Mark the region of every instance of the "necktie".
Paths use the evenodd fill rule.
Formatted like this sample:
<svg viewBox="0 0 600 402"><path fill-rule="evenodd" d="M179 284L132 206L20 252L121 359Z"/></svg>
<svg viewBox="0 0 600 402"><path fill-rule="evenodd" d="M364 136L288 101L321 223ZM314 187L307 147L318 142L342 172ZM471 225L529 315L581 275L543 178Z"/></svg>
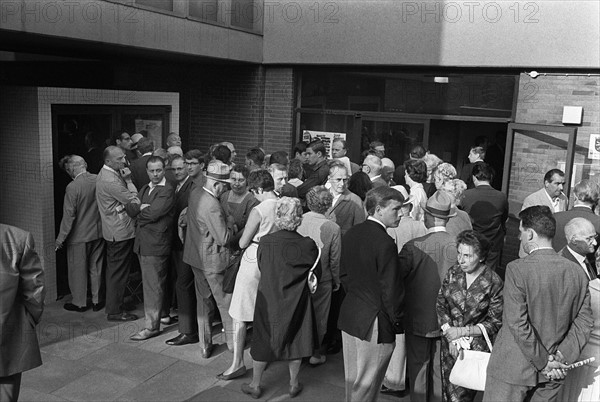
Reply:
<svg viewBox="0 0 600 402"><path fill-rule="evenodd" d="M594 269L586 257L585 262L585 263L589 276L590 276L590 280L593 280L597 278L598 277L597 274Z"/></svg>

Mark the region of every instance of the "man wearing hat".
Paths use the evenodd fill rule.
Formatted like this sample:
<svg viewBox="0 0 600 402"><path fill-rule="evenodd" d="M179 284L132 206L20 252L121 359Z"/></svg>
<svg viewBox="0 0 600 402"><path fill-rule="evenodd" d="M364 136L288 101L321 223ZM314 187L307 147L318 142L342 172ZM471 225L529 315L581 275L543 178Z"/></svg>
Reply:
<svg viewBox="0 0 600 402"><path fill-rule="evenodd" d="M197 315L202 358L209 358L213 350L212 337L212 316L208 299L213 295L220 313L226 335L232 333L232 320L228 312L231 299L231 294L224 293L222 289L224 271L229 261L229 252L226 246L233 234L233 219L227 220L218 198L226 189L227 185L230 181L230 167L219 160L214 160L209 163L205 175L205 182L203 187L198 186L193 189L189 196L187 215L187 230L184 248L183 261L191 266L194 273L197 304ZM233 346L232 339L227 338L227 343L231 350Z"/></svg>
<svg viewBox="0 0 600 402"><path fill-rule="evenodd" d="M451 197L446 193L438 190L422 206L424 213L424 222L428 234L406 242L399 255L399 267L406 291L405 298L405 320L407 360L407 367L410 383L411 401L441 401L440 340L441 333L438 323L436 311L436 300L442 281L448 270L457 260L457 253L455 239L447 233L445 228L449 218L457 214L451 210Z"/></svg>

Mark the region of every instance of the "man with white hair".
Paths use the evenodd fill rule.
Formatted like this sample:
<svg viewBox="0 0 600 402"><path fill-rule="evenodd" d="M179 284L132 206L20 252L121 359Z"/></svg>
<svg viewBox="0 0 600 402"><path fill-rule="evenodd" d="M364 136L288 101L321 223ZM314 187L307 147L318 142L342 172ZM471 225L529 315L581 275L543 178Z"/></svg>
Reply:
<svg viewBox="0 0 600 402"><path fill-rule="evenodd" d="M88 273L90 278L92 296L93 310L98 312L104 305L104 297L100 295L105 244L102 234L102 224L96 200L96 181L97 175L88 173L86 161L79 155L67 155L60 160L59 164L73 180L66 188L63 207L63 215L60 227L60 231L56 239L56 249L62 248L66 242L67 248L68 272L69 287L72 295L72 302L66 303L63 307L69 311L82 312L88 310L87 299Z"/></svg>
<svg viewBox="0 0 600 402"><path fill-rule="evenodd" d="M381 159L382 167L381 174L381 178L390 186L394 186L395 184L392 178L395 170L395 166L394 162L390 159L386 157L385 157Z"/></svg>
<svg viewBox="0 0 600 402"><path fill-rule="evenodd" d="M596 271L586 257L588 255L594 253L594 250L597 245L597 233L593 224L585 218L577 217L568 222L564 229L566 239L569 243L559 252L562 256L578 264L584 271L590 280L595 280L598 276Z"/></svg>
<svg viewBox="0 0 600 402"><path fill-rule="evenodd" d="M170 146L167 150L168 155L176 155L183 156L183 151L181 147L179 146Z"/></svg>
<svg viewBox="0 0 600 402"><path fill-rule="evenodd" d="M373 185L373 189L382 186L388 186L387 182L381 177L382 166L382 162L380 158L374 155L367 155L364 160L362 167L362 171L368 175Z"/></svg>
<svg viewBox="0 0 600 402"><path fill-rule="evenodd" d="M182 141L180 137L177 133L173 132L171 132L168 136L166 142L167 149L168 148L174 146L176 146L181 147L182 143Z"/></svg>

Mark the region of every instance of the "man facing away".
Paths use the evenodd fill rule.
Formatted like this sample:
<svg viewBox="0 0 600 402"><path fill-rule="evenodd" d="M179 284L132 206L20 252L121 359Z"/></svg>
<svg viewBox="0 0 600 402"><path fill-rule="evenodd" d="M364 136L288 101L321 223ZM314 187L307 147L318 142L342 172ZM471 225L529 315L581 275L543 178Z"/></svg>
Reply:
<svg viewBox="0 0 600 402"><path fill-rule="evenodd" d="M97 175L88 173L86 161L78 155L67 155L59 163L62 167L73 180L66 188L63 207L63 215L58 236L56 240L56 249L61 248L66 242L67 250L69 287L72 295L72 302L64 305L65 310L82 312L87 310L87 287L89 274L92 295L93 311L99 311L104 305L104 297L100 295L104 261L105 243L102 237L102 224L96 200L96 183Z"/></svg>
<svg viewBox="0 0 600 402"><path fill-rule="evenodd" d="M0 401L17 402L19 394L22 372L40 366L42 362L35 327L40 322L44 306L45 289L44 284L44 272L39 258L34 248L34 241L31 234L16 227L0 224L0 379Z"/></svg>
<svg viewBox="0 0 600 402"><path fill-rule="evenodd" d="M387 233L385 228L398 226L400 218L399 213L404 200L401 193L385 186L371 190L367 193L365 203L368 215L367 220L351 228L342 238L341 272L340 276L347 293L341 308L338 326L342 332L346 394L346 401L373 401L377 399L382 382L394 348L395 334L404 332L402 324L404 289L399 273L397 253L395 243Z"/></svg>
<svg viewBox="0 0 600 402"><path fill-rule="evenodd" d="M185 238L183 261L191 266L195 277L198 327L199 327L201 352L203 358L208 358L212 353L214 347L212 343L212 317L209 300L212 292L220 313L229 348L233 348L232 340L229 336L232 332L232 320L228 312L231 300L231 294L223 292L222 286L225 269L229 261L229 252L226 246L233 235L233 219L227 220L218 198L226 190L226 184L230 182L230 167L218 159L208 163L204 187L197 186L193 189L189 198L187 214L187 232Z"/></svg>
<svg viewBox="0 0 600 402"><path fill-rule="evenodd" d="M156 336L160 333L160 323L161 315L168 317L168 312L163 312L163 300L168 266L168 262L171 250L171 232L173 228L174 208L174 190L171 185L167 183L165 176L165 163L163 159L157 156L152 156L146 162L147 172L150 182L141 188L136 199L126 206L127 213L137 219L134 250L138 256L141 268L144 297L145 328L130 337L131 340L140 341Z"/></svg>
<svg viewBox="0 0 600 402"><path fill-rule="evenodd" d="M440 358L441 336L436 309L437 296L443 280L448 270L457 260L457 251L454 237L448 234L445 228L449 218L455 215L451 210L452 201L449 194L438 190L424 205L424 222L428 234L406 242L399 255L399 264L406 291L406 313L405 317L407 368L410 384L411 401L441 401L441 373Z"/></svg>
<svg viewBox="0 0 600 402"><path fill-rule="evenodd" d="M106 273L106 306L105 310L109 321L129 321L136 320L137 316L124 312L123 301L126 285L130 271L133 257L133 247L135 235L135 221L126 214L125 206L136 198L137 190L131 181L130 176L122 176L121 172L125 167L125 154L121 148L114 146L108 146L104 152L104 165L97 177L96 184L96 199L102 222L102 230L103 236L106 241L107 258Z"/></svg>
<svg viewBox="0 0 600 402"><path fill-rule="evenodd" d="M382 163L381 159L377 156L373 155L367 155L364 160L362 166L363 170L369 177L372 183L374 188L381 186L388 186L388 184L381 176L382 167Z"/></svg>
<svg viewBox="0 0 600 402"><path fill-rule="evenodd" d="M566 374L566 364L575 362L590 335L593 325L588 278L580 266L558 255L551 246L556 226L550 208L544 205L525 208L519 215L520 242L528 256L511 262L507 266L504 289L504 304L502 325L493 348L488 367L484 398L485 402L530 400L535 401L555 401Z"/></svg>

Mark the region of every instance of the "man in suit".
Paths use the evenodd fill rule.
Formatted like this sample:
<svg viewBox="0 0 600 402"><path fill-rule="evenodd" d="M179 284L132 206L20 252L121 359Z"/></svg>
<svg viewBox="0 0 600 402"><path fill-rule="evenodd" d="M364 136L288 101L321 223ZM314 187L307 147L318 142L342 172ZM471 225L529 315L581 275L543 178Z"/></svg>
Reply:
<svg viewBox="0 0 600 402"><path fill-rule="evenodd" d="M486 153L485 149L481 146L473 146L470 150L468 157L470 163L464 165L461 171L459 178L464 181L467 185L467 189L471 189L477 187L473 180L474 172L474 167L483 163L485 163L484 160Z"/></svg>
<svg viewBox="0 0 600 402"><path fill-rule="evenodd" d="M152 155L154 148L153 141L143 136L137 143L137 151L140 157L131 163L131 176L133 184L139 189L150 182L147 172L147 162Z"/></svg>
<svg viewBox="0 0 600 402"><path fill-rule="evenodd" d="M183 244L178 234L178 225L177 218L183 209L187 208L188 204L189 195L194 187L194 181L188 174L184 164L185 159L182 157L175 157L170 164L173 169L176 184L175 193L175 217L173 231L171 254L171 264L175 269L176 275L175 292L177 297L178 313L179 319L178 323L179 335L166 341L167 345L179 346L187 344L199 342L198 333L198 325L196 317L196 299L194 285L194 275L191 267L187 264L183 262Z"/></svg>
<svg viewBox="0 0 600 402"><path fill-rule="evenodd" d="M39 258L34 249L34 241L31 234L16 227L0 224L0 379L0 401L18 401L22 372L40 366L42 362L35 327L40 321L43 310L45 293L44 282L44 272Z"/></svg>
<svg viewBox="0 0 600 402"><path fill-rule="evenodd" d="M306 170L307 176L303 183L297 189L298 195L301 199L305 198L307 192L313 187L317 185L323 185L326 183L329 172L329 168L327 164L327 152L323 143L319 140L314 140L308 144L306 149L307 165L308 165Z"/></svg>
<svg viewBox="0 0 600 402"><path fill-rule="evenodd" d="M521 211L531 206L538 205L547 205L553 213L564 211L568 210L568 200L566 196L563 192L563 189L565 182L564 172L558 169L551 169L544 175L544 188L541 189L527 196L524 200Z"/></svg>
<svg viewBox="0 0 600 402"><path fill-rule="evenodd" d="M127 214L137 219L134 251L138 256L141 269L144 298L145 328L130 337L131 340L140 341L156 336L160 333L160 321L163 308L163 301L165 284L171 247L174 212L174 190L170 184L166 182L165 173L165 162L161 157L151 156L147 161L147 172L150 182L141 188L136 199L126 205Z"/></svg>
<svg viewBox="0 0 600 402"><path fill-rule="evenodd" d="M564 257L578 264L584 271L589 280L595 280L598 276L596 270L587 258L589 255L594 256L594 250L597 246L597 234L596 229L590 221L584 218L578 217L568 222L565 226L564 230L568 243L559 253Z"/></svg>
<svg viewBox="0 0 600 402"><path fill-rule="evenodd" d="M588 279L580 266L556 254L551 245L556 226L550 208L544 205L530 207L520 212L520 242L528 256L511 262L507 266L504 290L504 306L502 324L495 343L488 366L484 398L485 402L526 400L539 401L554 401L563 382L567 362L575 362L590 335L593 325Z"/></svg>
<svg viewBox="0 0 600 402"><path fill-rule="evenodd" d="M598 203L600 196L600 190L597 184L589 180L583 180L574 187L573 191L575 198L574 205L571 210L559 212L554 215L556 222L556 235L553 240L553 247L555 251L559 251L566 246L568 242L564 230L567 223L577 217L584 218L592 223L595 229L597 234L600 234L600 216L596 215L593 210ZM587 257L591 263L594 259L593 254Z"/></svg>
<svg viewBox="0 0 600 402"><path fill-rule="evenodd" d="M98 312L104 305L104 297L100 295L104 260L105 244L102 234L102 225L96 201L96 181L97 175L88 173L86 161L78 155L69 155L62 158L59 164L73 180L66 188L63 206L63 215L58 235L55 244L57 250L67 243L68 271L68 279L73 301L64 305L65 310L82 312L87 310L87 287L89 274L91 287L93 310Z"/></svg>
<svg viewBox="0 0 600 402"><path fill-rule="evenodd" d="M472 178L475 188L469 189L464 192L464 196L461 202L462 209L469 214L474 230L482 235L490 244L490 249L486 263L492 270L496 271L499 267L506 231L505 224L508 218L508 201L505 194L491 187L491 182L493 179L493 170L490 165L484 162L474 165Z"/></svg>
<svg viewBox="0 0 600 402"><path fill-rule="evenodd" d="M226 219L218 198L225 191L227 183L230 183L230 167L220 160L213 160L208 164L203 187L198 186L193 189L189 196L187 215L187 229L184 248L183 261L191 266L195 279L198 327L202 334L200 341L202 357L207 358L211 355L214 347L212 343L212 316L208 299L213 295L220 313L229 349L233 348L233 341L229 336L232 332L232 320L228 312L231 300L231 294L224 293L222 287L224 272L229 260L229 252L226 246L233 234L234 218Z"/></svg>
<svg viewBox="0 0 600 402"><path fill-rule="evenodd" d="M449 218L457 214L451 211L452 200L448 194L442 191L438 191L423 204L425 226L428 234L406 242L399 255L399 267L406 291L406 313L405 318L407 361L407 369L410 380L411 401L441 401L441 374L440 359L441 333L437 318L436 307L437 296L443 280L448 270L457 260L457 251L454 237L448 234L445 228Z"/></svg>
<svg viewBox="0 0 600 402"><path fill-rule="evenodd" d="M400 193L386 186L369 190L366 196L367 220L353 227L342 237L341 278L347 293L341 308L338 326L342 333L346 390L346 401L372 401L376 400L394 348L396 334L404 332L402 324L404 289L400 279L396 246L385 230L389 227L396 227L400 219L399 213L404 200Z"/></svg>
<svg viewBox="0 0 600 402"><path fill-rule="evenodd" d="M104 165L99 174L96 181L96 199L102 222L102 229L103 237L106 241L107 258L106 273L106 311L108 321L129 321L136 320L137 316L125 312L122 305L126 286L133 258L133 249L135 234L135 221L126 214L125 205L136 199L137 190L128 175L122 176L121 172L125 167L125 154L121 148L114 146L108 146L104 152Z"/></svg>
<svg viewBox="0 0 600 402"><path fill-rule="evenodd" d="M374 189L380 186L388 186L388 183L381 177L382 167L382 162L380 158L374 155L367 155L364 160L362 166L363 172L367 173L372 183Z"/></svg>

